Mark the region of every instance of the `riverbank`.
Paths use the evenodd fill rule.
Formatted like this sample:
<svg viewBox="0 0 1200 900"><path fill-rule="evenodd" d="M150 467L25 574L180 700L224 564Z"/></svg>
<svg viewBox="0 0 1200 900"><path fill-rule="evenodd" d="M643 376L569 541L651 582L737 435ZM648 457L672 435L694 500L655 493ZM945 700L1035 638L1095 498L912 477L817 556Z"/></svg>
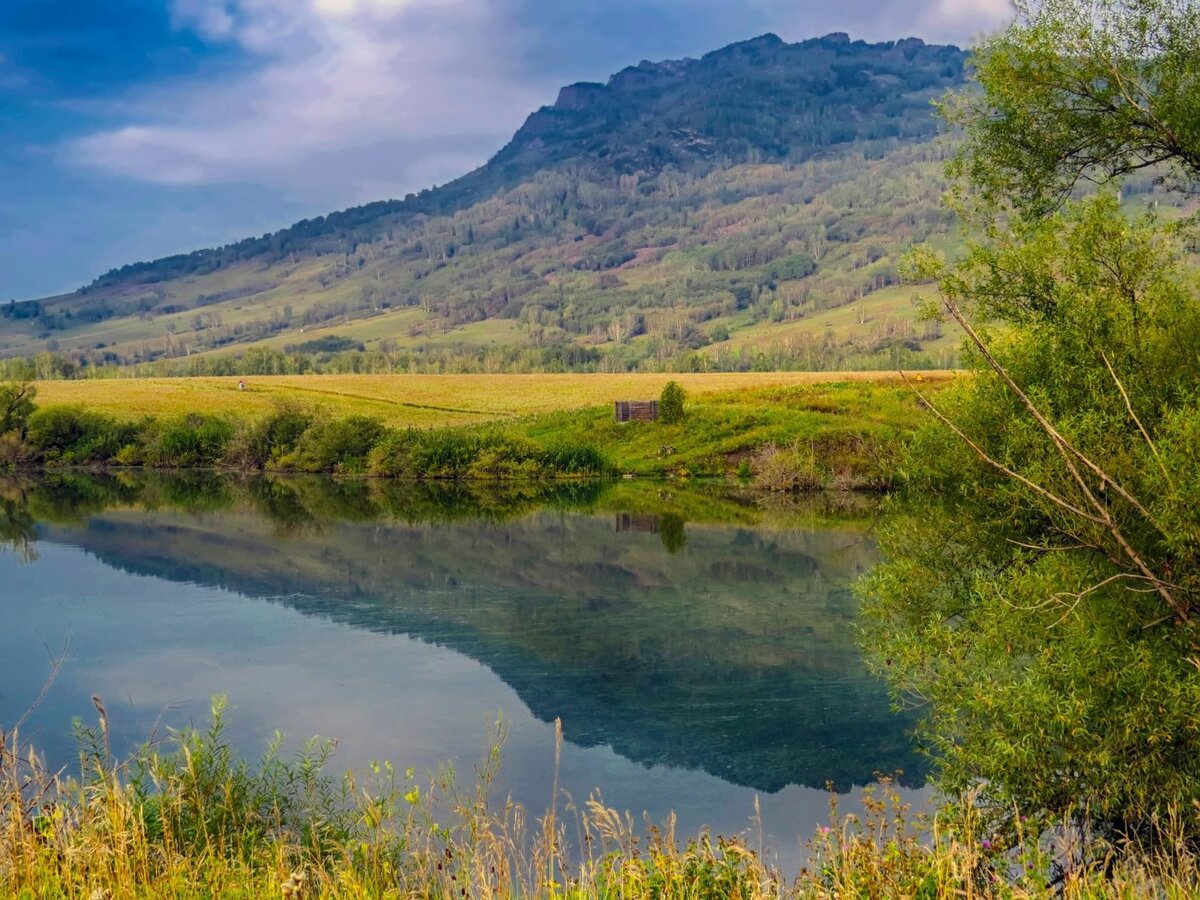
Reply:
<svg viewBox="0 0 1200 900"><path fill-rule="evenodd" d="M686 400L683 421L617 423L610 404L577 406L581 396L545 376L537 383L544 411L468 425L418 426L359 412L341 415L344 405L280 395L242 410L237 403L260 388L222 389L222 405L180 406L196 394L173 393L171 405L135 403L129 395L116 413L110 386L126 390L127 381L35 384L37 409L27 410L19 426L0 438L0 464L13 468L109 466L353 474L422 479L523 480L608 476L707 477L741 479L770 490L885 489L893 484L900 447L924 417L913 389L894 378L761 386L701 393ZM949 377L921 376L924 390L937 390L950 383ZM79 403L59 404L65 384ZM464 381L460 376L447 389L462 393ZM532 393L509 404L533 404ZM550 399L556 385L564 390L555 402ZM622 381L602 390L628 388Z"/></svg>
<svg viewBox="0 0 1200 900"><path fill-rule="evenodd" d="M648 829L595 797L578 804L556 793L550 807L534 815L494 795L503 759L502 733L465 785L446 772L423 778L385 762L338 778L324 772L332 745L312 742L298 759L283 758L270 749L259 765L239 758L226 738L224 701L215 700L210 725L146 747L125 761L111 758L106 710L98 698L96 724L79 726L82 772L70 780L48 772L15 733L0 744L0 887L7 896L89 897L94 900L141 897L397 897L656 898L984 897L1043 898L1194 896L1200 885L1197 857L1183 846L1154 855L1129 850L1065 872L1057 868L1065 850L1029 834L1012 847L993 843L972 816L943 811L932 821L912 814L886 786L867 795L864 815L839 815L836 807L808 843L811 863L791 882L755 850L756 836L676 835L670 822Z"/></svg>

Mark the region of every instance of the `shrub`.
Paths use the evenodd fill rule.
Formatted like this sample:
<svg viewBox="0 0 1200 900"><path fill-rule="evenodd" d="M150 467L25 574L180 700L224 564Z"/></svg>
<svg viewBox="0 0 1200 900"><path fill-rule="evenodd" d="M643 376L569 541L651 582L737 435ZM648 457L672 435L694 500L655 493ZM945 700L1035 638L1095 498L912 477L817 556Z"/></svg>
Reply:
<svg viewBox="0 0 1200 900"><path fill-rule="evenodd" d="M145 436L144 461L149 466L191 468L214 466L220 461L234 434L234 425L222 417L194 413L151 426Z"/></svg>
<svg viewBox="0 0 1200 900"><path fill-rule="evenodd" d="M23 438L29 418L36 409L34 402L36 395L36 387L27 383L11 383L0 385L0 435L13 431Z"/></svg>
<svg viewBox="0 0 1200 900"><path fill-rule="evenodd" d="M422 436L420 432L410 427L402 430L388 430L368 455L367 469L371 474L386 477L415 478L421 474L416 470L414 456Z"/></svg>
<svg viewBox="0 0 1200 900"><path fill-rule="evenodd" d="M388 433L372 451L369 462L369 472L377 475L423 479L489 479L498 480L531 479L568 475L604 474L611 468L600 452L587 445L560 442L546 449L524 437L499 431L478 431L451 429L425 431L409 430Z"/></svg>
<svg viewBox="0 0 1200 900"><path fill-rule="evenodd" d="M756 484L768 490L777 491L803 491L820 489L823 481L816 457L811 448L797 443L788 448L781 448L772 442L764 445L755 453L753 466Z"/></svg>
<svg viewBox="0 0 1200 900"><path fill-rule="evenodd" d="M600 451L589 445L561 442L550 446L543 451L544 467L557 474L570 475L595 475L606 474L612 470L612 466Z"/></svg>
<svg viewBox="0 0 1200 900"><path fill-rule="evenodd" d="M540 447L526 438L496 433L481 436L478 441L478 448L475 458L466 471L466 477L484 479L529 479L543 475L543 454Z"/></svg>
<svg viewBox="0 0 1200 900"><path fill-rule="evenodd" d="M659 402L659 420L665 424L675 424L681 422L684 417L684 404L686 396L684 389L677 381L671 380L662 390Z"/></svg>
<svg viewBox="0 0 1200 900"><path fill-rule="evenodd" d="M295 450L303 434L312 424L314 417L311 412L295 404L285 402L279 404L274 412L245 429L238 435L229 450L226 461L240 468L263 468Z"/></svg>
<svg viewBox="0 0 1200 900"><path fill-rule="evenodd" d="M438 478L451 478L462 477L475 459L480 447L479 438L466 431L443 429L423 433L413 455L414 471L417 477Z"/></svg>
<svg viewBox="0 0 1200 900"><path fill-rule="evenodd" d="M55 406L38 409L29 418L27 428L27 442L44 460L75 464L109 461L127 443L135 438L136 426L118 424L104 415L81 406Z"/></svg>
<svg viewBox="0 0 1200 900"><path fill-rule="evenodd" d="M280 459L279 466L309 472L361 472L366 470L368 456L386 432L381 422L373 417L355 415L338 420L318 421L309 427L298 440L295 451Z"/></svg>

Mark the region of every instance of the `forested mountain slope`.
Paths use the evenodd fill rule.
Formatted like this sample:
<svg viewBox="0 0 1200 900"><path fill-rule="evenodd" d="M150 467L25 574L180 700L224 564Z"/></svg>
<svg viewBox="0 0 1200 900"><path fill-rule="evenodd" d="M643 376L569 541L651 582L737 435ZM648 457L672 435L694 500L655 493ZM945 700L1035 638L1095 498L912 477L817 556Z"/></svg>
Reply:
<svg viewBox="0 0 1200 900"><path fill-rule="evenodd" d="M553 107L540 108L488 164L445 186L303 222L262 238L114 270L74 294L6 307L0 322L0 355L13 357L54 350L58 367L150 363L165 371L223 371L237 354L243 371L297 370L315 362L338 367L446 369L833 366L946 361L944 339L914 322L912 291L896 289L895 258L914 242L944 239L950 222L940 208L942 145L929 101L962 82L965 54L957 48L927 45L916 39L869 45L837 34L792 45L770 34L690 60L638 64L601 83L564 87Z"/></svg>

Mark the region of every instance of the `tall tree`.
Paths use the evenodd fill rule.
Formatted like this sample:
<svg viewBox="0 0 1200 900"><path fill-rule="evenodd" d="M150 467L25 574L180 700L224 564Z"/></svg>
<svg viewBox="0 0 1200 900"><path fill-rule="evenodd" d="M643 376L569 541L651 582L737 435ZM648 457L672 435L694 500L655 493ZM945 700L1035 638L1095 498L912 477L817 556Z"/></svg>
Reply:
<svg viewBox="0 0 1200 900"><path fill-rule="evenodd" d="M866 638L875 662L902 695L929 702L925 733L942 764L942 787L955 796L973 792L1001 830L1021 813L1051 824L1084 820L1108 836L1148 835L1170 813L1193 838L1200 833L1200 609L1200 284L1177 225L1121 208L1118 193L1123 175L1153 165L1183 187L1200 175L1200 128L1183 85L1200 81L1197 5L1163 0L1047 0L1020 4L1014 25L979 48L976 67L980 88L948 103L948 115L967 130L967 142L950 170L958 178L955 201L972 227L963 261L949 267L930 253L916 254L911 267L941 285L945 312L965 329L972 377L929 403L935 420L921 432L909 460L910 487L881 536L890 563L865 580ZM1085 179L1108 185L1084 197L1076 190Z"/></svg>

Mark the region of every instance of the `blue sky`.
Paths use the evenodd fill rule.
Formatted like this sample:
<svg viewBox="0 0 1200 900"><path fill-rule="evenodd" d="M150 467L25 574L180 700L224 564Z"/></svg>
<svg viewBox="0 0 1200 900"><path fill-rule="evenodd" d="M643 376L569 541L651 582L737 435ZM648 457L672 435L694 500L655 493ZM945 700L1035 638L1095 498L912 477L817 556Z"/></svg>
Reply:
<svg viewBox="0 0 1200 900"><path fill-rule="evenodd" d="M871 41L914 35L962 44L1004 20L1008 0L486 0L0 0L0 300L29 298L73 289L113 266L225 242L284 226L300 218L445 182L486 160L537 106L552 102L561 84L600 79L638 60L693 56L770 30L791 41L840 30Z"/></svg>

